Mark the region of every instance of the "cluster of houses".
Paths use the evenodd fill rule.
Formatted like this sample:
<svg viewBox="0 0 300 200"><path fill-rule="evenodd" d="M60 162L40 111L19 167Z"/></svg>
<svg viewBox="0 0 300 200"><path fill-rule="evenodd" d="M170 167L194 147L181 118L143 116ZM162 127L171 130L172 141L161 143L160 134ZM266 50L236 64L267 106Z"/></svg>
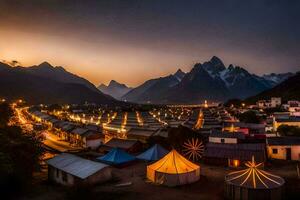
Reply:
<svg viewBox="0 0 300 200"><path fill-rule="evenodd" d="M149 138L156 135L164 137L168 135L166 127L176 127L185 121L188 115L187 111L183 111L177 115L178 111L168 117L164 113L159 119L156 117L161 115L158 113L164 111L156 111L156 115L145 112L110 112L110 118L107 114L101 117L102 124L101 125L94 123L83 123L82 120L86 121L92 116L85 115L78 120L70 120L69 116L63 119L59 118L53 114L50 114L36 110L30 110L30 115L37 124L46 126L62 140L69 142L70 145L80 147L86 149L98 150L103 152L115 147L126 149L133 149L137 146L141 146L140 143L146 143ZM61 112L56 111L55 114L61 114ZM178 117L183 119L177 121ZM168 109L169 114L172 110ZM75 117L76 119L80 117ZM167 123L163 121L164 119Z"/></svg>
<svg viewBox="0 0 300 200"><path fill-rule="evenodd" d="M59 119L53 116L43 112L34 110L30 112L30 116L37 122L45 125L52 131L56 134L63 140L68 141L72 145L84 148L92 149L96 149L104 142L104 137L101 126L91 125L84 125L72 122Z"/></svg>
<svg viewBox="0 0 300 200"><path fill-rule="evenodd" d="M265 163L270 159L289 160L300 161L300 139L296 137L281 137L275 134L279 126L283 125L296 126L300 127L300 118L295 114L298 110L295 102L288 102L287 112L276 112L267 117L264 123L247 123L238 121L223 107L181 108L166 107L148 112L114 112L113 117L104 120L103 125L81 123L60 119L41 111L32 111L31 116L38 122L46 125L57 133L59 137L73 144L86 148L94 149L103 156L92 160L88 160L69 154L62 154L48 161L49 169L49 179L62 184L69 185L80 183L92 184L96 182L102 182L111 178L112 166L133 162L144 156L156 158L150 162L157 161L145 169L149 180L156 183L172 186L189 183L199 180L200 174L200 166L192 164L178 152L163 150L159 146L146 152L141 152L150 137L157 136L168 139L170 127L185 126L199 134L205 145L202 162L240 169L245 164L255 166L253 156L258 163ZM274 187L274 193L281 192L280 188L284 183L284 179L279 179L278 185L273 185L266 181L261 183L262 195L273 193L270 189ZM233 190L239 190L237 181L233 181L231 174L226 176L226 195L230 197L234 196ZM281 99L273 98L265 108L278 107L281 103ZM186 164L189 166L189 173L178 170L176 166L181 166ZM245 190L244 196L250 192L249 188L257 189L251 185L242 189ZM173 181L178 180L182 177L190 177L187 182ZM175 169L173 177L169 176L168 170ZM264 186L270 184L269 188Z"/></svg>
<svg viewBox="0 0 300 200"><path fill-rule="evenodd" d="M281 98L279 97L273 97L269 100L260 100L256 102L257 107L260 108L264 109L265 108L273 108L281 106L282 102L281 104Z"/></svg>
<svg viewBox="0 0 300 200"><path fill-rule="evenodd" d="M300 127L300 117L294 116L289 112L273 113L270 117L270 124L266 123L248 123L240 122L232 117L224 108L203 108L194 113L183 125L195 130L207 140L203 157L206 162L222 164L232 167L238 167L243 163L250 160L253 154L258 162L266 162L268 158L271 159L294 160L300 161L300 151L299 138L295 137L279 137L276 133L277 128L281 125L297 126ZM278 102L278 98L274 98L273 101Z"/></svg>

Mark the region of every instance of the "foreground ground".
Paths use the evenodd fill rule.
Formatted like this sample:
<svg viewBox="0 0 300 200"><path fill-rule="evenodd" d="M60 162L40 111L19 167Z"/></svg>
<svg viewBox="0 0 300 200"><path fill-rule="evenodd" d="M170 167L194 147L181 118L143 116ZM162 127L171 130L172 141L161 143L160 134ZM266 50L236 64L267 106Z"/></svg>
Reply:
<svg viewBox="0 0 300 200"><path fill-rule="evenodd" d="M113 170L114 180L103 185L98 185L88 189L74 189L48 183L46 173L44 172L38 175L36 180L30 192L25 196L19 199L30 200L42 200L83 199L100 199L111 200L116 199L120 200L139 199L147 200L176 199L180 200L185 199L197 200L202 199L210 199L212 200L223 199L224 175L231 171L230 169L223 167L209 166L201 163L201 177L199 182L189 185L172 188L152 184L147 181L146 176L146 163L140 162L127 167L119 169L115 168ZM276 163L268 165L268 171L281 176L286 180L286 199L294 199L294 197L300 195L300 179L297 178L296 163L284 164L284 165ZM128 182L128 186L119 187L115 185Z"/></svg>

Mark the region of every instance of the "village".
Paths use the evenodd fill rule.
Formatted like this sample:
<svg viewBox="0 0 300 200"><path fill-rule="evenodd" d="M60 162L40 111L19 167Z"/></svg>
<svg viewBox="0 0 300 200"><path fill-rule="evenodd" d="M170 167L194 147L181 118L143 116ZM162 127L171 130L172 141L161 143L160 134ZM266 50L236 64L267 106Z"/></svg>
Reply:
<svg viewBox="0 0 300 200"><path fill-rule="evenodd" d="M49 153L44 157L45 167L42 177L44 181L65 187L89 187L95 194L117 194L118 199L128 199L142 197L146 199L181 199L185 197L192 199L234 199L242 197L244 199L282 199L287 196L291 198L300 192L299 182L300 178L299 166L300 154L300 136L294 131L289 131L288 127L300 127L300 101L288 101L284 105L279 97L268 100L260 100L254 106L243 103L239 105L224 105L206 101L198 105L174 105L138 107L101 107L93 104L77 105L49 105L27 106L25 101L20 100L12 105L22 128L37 131L42 139L44 147ZM54 198L46 194L38 194L41 199Z"/></svg>

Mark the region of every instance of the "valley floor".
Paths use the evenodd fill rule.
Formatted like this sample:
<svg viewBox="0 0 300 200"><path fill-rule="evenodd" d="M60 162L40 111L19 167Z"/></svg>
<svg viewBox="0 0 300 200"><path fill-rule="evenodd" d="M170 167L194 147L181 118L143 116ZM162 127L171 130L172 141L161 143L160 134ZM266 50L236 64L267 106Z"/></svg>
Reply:
<svg viewBox="0 0 300 200"><path fill-rule="evenodd" d="M172 188L152 184L147 181L146 176L146 163L140 162L127 167L119 169L115 168L113 169L114 181L112 181L103 185L98 185L88 189L73 189L51 184L47 182L47 177L46 170L37 176L37 180L31 192L27 193L26 197L19 198L23 200L57 200L70 199L74 200L79 199L96 199L111 200L115 199L122 200L136 199L151 200L159 200L164 199L169 200L176 199L180 200L185 199L193 200L206 199L214 200L223 199L224 175L231 171L229 168L201 164L201 173L202 175L199 182L193 184ZM268 171L281 176L286 180L286 192L285 197L288 199L293 199L293 197L300 194L300 179L297 178L296 163L291 163L283 165L278 163L268 166ZM127 186L117 187L116 185L122 183L131 183Z"/></svg>

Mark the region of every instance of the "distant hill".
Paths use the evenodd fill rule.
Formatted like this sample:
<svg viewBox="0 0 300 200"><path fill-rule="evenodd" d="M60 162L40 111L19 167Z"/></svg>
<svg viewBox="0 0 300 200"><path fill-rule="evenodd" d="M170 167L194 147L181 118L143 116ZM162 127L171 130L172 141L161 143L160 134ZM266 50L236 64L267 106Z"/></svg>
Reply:
<svg viewBox="0 0 300 200"><path fill-rule="evenodd" d="M21 67L21 70L26 70L27 72L37 76L52 79L59 82L68 83L75 83L84 85L90 89L96 91L97 91L97 88L91 83L87 80L83 78L71 73L67 71L62 67L61 66L57 66L55 67L48 63L49 62L44 62L40 64L40 65L28 67L24 68L25 67Z"/></svg>
<svg viewBox="0 0 300 200"><path fill-rule="evenodd" d="M86 102L104 104L113 104L118 102L111 97L100 92L93 84L82 78L68 72L61 67L54 67L47 63L43 63L40 65L28 68L19 66L20 67L12 67L4 63L0 63L0 96L9 99L23 99L32 104L47 103L82 103Z"/></svg>
<svg viewBox="0 0 300 200"><path fill-rule="evenodd" d="M184 73L179 69L175 74L155 79L148 80L141 85L133 89L121 98L129 101L141 103L154 103L158 104L179 103L191 104L203 102L204 100L219 101L224 102L229 99L234 98L239 98L241 99L249 97L271 88L285 80L294 74L290 73L278 74L273 73L268 75L260 76L250 73L242 67L230 65L227 68L219 57L213 56L210 60L202 64L197 62L189 73Z"/></svg>
<svg viewBox="0 0 300 200"><path fill-rule="evenodd" d="M124 84L118 83L117 81L113 80L112 79L107 87L105 84L98 85L98 89L105 94L107 94L119 100L120 100L122 96L129 92L132 88L128 87Z"/></svg>
<svg viewBox="0 0 300 200"><path fill-rule="evenodd" d="M246 99L247 102L255 102L258 100L269 99L272 97L281 97L283 101L292 100L300 100L300 71L293 76L290 77L286 80L279 84L273 88L265 91L259 94Z"/></svg>

